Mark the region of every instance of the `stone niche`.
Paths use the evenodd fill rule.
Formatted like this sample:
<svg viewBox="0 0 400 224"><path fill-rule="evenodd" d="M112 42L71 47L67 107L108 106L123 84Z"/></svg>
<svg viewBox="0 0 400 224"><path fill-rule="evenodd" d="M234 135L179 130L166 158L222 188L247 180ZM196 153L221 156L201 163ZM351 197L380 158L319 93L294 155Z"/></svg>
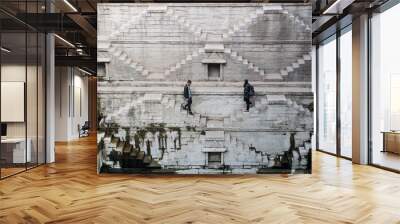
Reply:
<svg viewBox="0 0 400 224"><path fill-rule="evenodd" d="M182 3L156 4L105 3L98 5L98 61L100 74L98 78L98 112L99 116L98 143L99 148L98 161L98 172L205 174L240 173L309 173L311 161L311 138L313 131L313 96L311 86L311 23L311 8L310 4L218 3L186 4ZM254 86L255 92L249 112L245 111L245 103L243 99L243 82L246 78ZM183 97L183 89L188 79L192 81L192 116L185 108L186 101Z"/></svg>

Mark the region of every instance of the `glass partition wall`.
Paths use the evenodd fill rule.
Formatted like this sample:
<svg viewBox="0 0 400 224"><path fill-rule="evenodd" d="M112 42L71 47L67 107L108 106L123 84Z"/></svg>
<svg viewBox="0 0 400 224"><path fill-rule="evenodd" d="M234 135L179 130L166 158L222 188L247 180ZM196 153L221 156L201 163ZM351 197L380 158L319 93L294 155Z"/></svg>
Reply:
<svg viewBox="0 0 400 224"><path fill-rule="evenodd" d="M0 65L0 89L1 91L0 104L1 116L0 114L1 128L0 161L0 178L2 179L15 174L45 163L45 60L46 56L45 49L46 40L44 34L0 11L0 44L1 48ZM34 10L43 10L39 1L26 3L21 1L17 5L26 12L38 12Z"/></svg>
<svg viewBox="0 0 400 224"><path fill-rule="evenodd" d="M371 19L371 57L370 110L370 138L371 142L370 157L370 162L374 165L398 171L400 171L400 65L399 61L400 43L400 33L397 28L400 20L400 3L385 11L373 15Z"/></svg>
<svg viewBox="0 0 400 224"><path fill-rule="evenodd" d="M351 102L352 94L352 45L351 24L336 34L319 43L317 51L317 118L317 150L340 156L349 159L352 157L352 100Z"/></svg>
<svg viewBox="0 0 400 224"><path fill-rule="evenodd" d="M351 25L341 31L339 55L340 81L339 94L340 92L340 104L339 108L340 112L340 155L347 158L352 158L352 38Z"/></svg>
<svg viewBox="0 0 400 224"><path fill-rule="evenodd" d="M337 131L336 126L336 88L337 90L336 84L337 80L336 63L337 58L336 53L336 36L332 36L320 44L318 48L318 112L318 149L331 153L336 154L336 137Z"/></svg>

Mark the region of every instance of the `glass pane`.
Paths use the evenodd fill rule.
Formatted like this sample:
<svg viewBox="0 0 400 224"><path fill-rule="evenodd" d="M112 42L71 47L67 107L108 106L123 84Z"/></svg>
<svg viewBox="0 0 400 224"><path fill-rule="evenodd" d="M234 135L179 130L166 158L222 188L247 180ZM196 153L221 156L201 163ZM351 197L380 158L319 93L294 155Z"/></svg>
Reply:
<svg viewBox="0 0 400 224"><path fill-rule="evenodd" d="M336 40L334 36L331 41L319 46L318 51L318 84L319 82L318 91L318 97L319 121L318 123L319 137L318 141L319 145L319 149L332 153L336 153Z"/></svg>
<svg viewBox="0 0 400 224"><path fill-rule="evenodd" d="M2 48L7 50L1 50L1 114L2 130L1 147L1 157L2 177L8 176L25 170L26 162L30 160L30 151L26 152L26 137L25 102L26 80L27 69L26 62L26 32L3 32L1 35L1 42Z"/></svg>
<svg viewBox="0 0 400 224"><path fill-rule="evenodd" d="M38 42L38 36L36 32L28 32L27 35L28 52L27 71L27 92L26 97L27 109L27 141L28 145L27 149L31 151L27 166L28 168L33 167L37 165L38 155L37 151L38 149L37 139L38 125L37 114L38 116L37 97L38 99L37 93L38 65L38 48L37 50Z"/></svg>
<svg viewBox="0 0 400 224"><path fill-rule="evenodd" d="M37 77L38 83L38 145L38 164L42 164L45 163L45 61L46 57L45 50L45 35L40 33L38 37L39 39L38 52L38 60L39 58L38 67L38 79Z"/></svg>
<svg viewBox="0 0 400 224"><path fill-rule="evenodd" d="M400 170L400 113L399 109L400 81L400 67L398 57L400 50L400 33L397 29L393 29L400 20L400 5L397 5L392 8L380 14L375 15L372 19L372 59L371 96L371 119L372 123L371 127L372 139L372 163L393 169Z"/></svg>
<svg viewBox="0 0 400 224"><path fill-rule="evenodd" d="M347 157L352 158L352 34L351 30L341 35L340 40L340 67L341 71L340 76L340 109L341 131L341 155Z"/></svg>

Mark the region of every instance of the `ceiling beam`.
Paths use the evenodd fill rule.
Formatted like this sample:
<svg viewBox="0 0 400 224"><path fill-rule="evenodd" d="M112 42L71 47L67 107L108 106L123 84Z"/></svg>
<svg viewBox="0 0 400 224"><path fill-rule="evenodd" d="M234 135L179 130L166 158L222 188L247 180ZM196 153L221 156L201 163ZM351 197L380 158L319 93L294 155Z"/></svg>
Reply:
<svg viewBox="0 0 400 224"><path fill-rule="evenodd" d="M85 33L86 33L89 38L86 39L87 42L92 46L96 46L97 31L95 27L94 27L88 22L86 18L79 14L75 14L68 14L67 16L72 20L79 26L80 26Z"/></svg>

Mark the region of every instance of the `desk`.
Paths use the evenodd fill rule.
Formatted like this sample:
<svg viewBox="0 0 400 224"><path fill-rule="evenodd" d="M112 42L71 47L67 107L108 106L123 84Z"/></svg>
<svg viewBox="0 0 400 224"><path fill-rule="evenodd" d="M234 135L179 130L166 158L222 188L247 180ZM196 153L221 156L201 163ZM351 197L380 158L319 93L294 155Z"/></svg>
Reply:
<svg viewBox="0 0 400 224"><path fill-rule="evenodd" d="M31 162L31 143L32 145L31 139L28 138L26 141L28 143L25 152L25 138L4 138L6 139L1 139L1 157L8 163L20 164L21 163Z"/></svg>
<svg viewBox="0 0 400 224"><path fill-rule="evenodd" d="M393 132L389 131L391 132L382 132L383 134L383 152L390 152L398 154L400 154L400 132Z"/></svg>

